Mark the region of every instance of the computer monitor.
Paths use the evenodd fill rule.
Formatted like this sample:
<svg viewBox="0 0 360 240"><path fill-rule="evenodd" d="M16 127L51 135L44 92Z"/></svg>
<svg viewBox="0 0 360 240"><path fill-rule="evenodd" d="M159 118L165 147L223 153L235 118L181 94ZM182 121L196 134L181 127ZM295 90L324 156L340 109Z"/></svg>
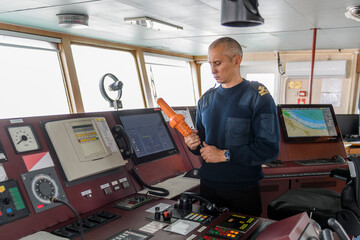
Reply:
<svg viewBox="0 0 360 240"><path fill-rule="evenodd" d="M341 136L332 105L328 104L301 104L297 105L278 105L278 111L279 119L285 142L290 143L313 143L336 142L341 140Z"/></svg>
<svg viewBox="0 0 360 240"><path fill-rule="evenodd" d="M194 107L190 107L189 110L191 117L193 121L195 127L196 121L196 117L197 109L195 105Z"/></svg>
<svg viewBox="0 0 360 240"><path fill-rule="evenodd" d="M357 114L336 114L337 123L338 123L343 138L349 138L352 136L358 136L359 134L359 115Z"/></svg>
<svg viewBox="0 0 360 240"><path fill-rule="evenodd" d="M179 151L172 137L160 110L148 109L139 109L137 110L126 110L114 112L118 122L123 126L129 138L135 154L134 159L136 165L142 164L151 161L170 156L179 153Z"/></svg>

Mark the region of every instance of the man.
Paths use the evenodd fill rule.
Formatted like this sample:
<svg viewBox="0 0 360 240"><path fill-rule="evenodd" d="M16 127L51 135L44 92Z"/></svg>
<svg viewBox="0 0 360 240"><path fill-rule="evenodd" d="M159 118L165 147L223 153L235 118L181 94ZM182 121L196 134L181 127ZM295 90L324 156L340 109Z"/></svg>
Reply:
<svg viewBox="0 0 360 240"><path fill-rule="evenodd" d="M215 203L219 207L228 207L230 211L260 216L262 209L259 187L259 180L263 178L261 164L275 160L279 153L279 128L275 103L268 90L261 84L257 82L251 82L241 77L240 72L240 66L242 59L242 48L236 40L228 37L215 40L210 46L208 52L208 59L212 69L212 73L217 82L221 84L218 88L208 90L197 103L196 130L185 138L185 142L194 154L202 154L203 164L199 171L201 179L200 192L203 197Z"/></svg>

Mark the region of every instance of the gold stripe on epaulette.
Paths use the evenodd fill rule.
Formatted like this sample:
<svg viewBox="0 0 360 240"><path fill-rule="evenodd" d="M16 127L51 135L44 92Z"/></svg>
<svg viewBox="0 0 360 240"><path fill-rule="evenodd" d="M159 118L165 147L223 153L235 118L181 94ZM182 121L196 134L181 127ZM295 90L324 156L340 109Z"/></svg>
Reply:
<svg viewBox="0 0 360 240"><path fill-rule="evenodd" d="M259 94L262 96L269 93L268 89L267 89L263 86L259 86L258 89Z"/></svg>

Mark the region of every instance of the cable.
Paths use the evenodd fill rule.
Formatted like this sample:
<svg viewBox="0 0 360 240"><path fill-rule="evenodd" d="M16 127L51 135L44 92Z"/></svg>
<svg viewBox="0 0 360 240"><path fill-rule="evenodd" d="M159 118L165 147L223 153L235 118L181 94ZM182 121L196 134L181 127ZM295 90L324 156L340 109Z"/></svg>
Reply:
<svg viewBox="0 0 360 240"><path fill-rule="evenodd" d="M150 67L150 77L151 81L150 81L153 92L153 96L155 100L156 102L158 98L157 97L156 85L154 79L152 68L151 64Z"/></svg>
<svg viewBox="0 0 360 240"><path fill-rule="evenodd" d="M159 191L161 192L148 191L148 193L158 196L167 196L169 195L169 191L163 188L155 187L149 185L144 182L136 172L134 169L131 169L132 174L133 174L137 181L145 187L152 190Z"/></svg>
<svg viewBox="0 0 360 240"><path fill-rule="evenodd" d="M61 203L65 205L74 213L77 218L79 222L79 227L81 240L84 240L84 233L82 220L79 215L73 207L68 203L59 199L53 197L49 200L53 203Z"/></svg>
<svg viewBox="0 0 360 240"><path fill-rule="evenodd" d="M280 75L284 75L285 73L282 68L282 64L280 60L280 55L278 51L275 51L277 63L278 69L278 71Z"/></svg>

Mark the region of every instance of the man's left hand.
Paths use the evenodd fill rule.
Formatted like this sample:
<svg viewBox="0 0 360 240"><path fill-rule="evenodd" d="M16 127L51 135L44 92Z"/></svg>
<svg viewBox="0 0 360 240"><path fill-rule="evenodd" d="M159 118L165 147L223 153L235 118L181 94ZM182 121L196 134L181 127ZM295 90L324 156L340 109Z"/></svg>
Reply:
<svg viewBox="0 0 360 240"><path fill-rule="evenodd" d="M226 162L225 156L224 154L225 150L221 150L214 146L210 145L208 145L204 142L203 141L203 146L200 150L201 155L205 162L209 163L213 163Z"/></svg>

